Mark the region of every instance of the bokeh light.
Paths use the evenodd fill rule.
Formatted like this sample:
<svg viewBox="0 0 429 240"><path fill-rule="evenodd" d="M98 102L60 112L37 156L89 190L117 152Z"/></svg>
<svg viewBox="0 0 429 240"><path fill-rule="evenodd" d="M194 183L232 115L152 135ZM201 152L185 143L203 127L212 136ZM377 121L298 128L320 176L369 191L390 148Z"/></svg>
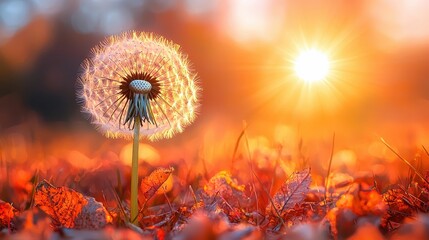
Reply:
<svg viewBox="0 0 429 240"><path fill-rule="evenodd" d="M159 164L160 164L160 155L157 149L156 149L152 146L147 144L141 143L139 146L139 155L140 161L143 161L151 165L155 166ZM129 143L124 146L121 150L119 156L120 160L126 165L131 166L132 148L132 143Z"/></svg>
<svg viewBox="0 0 429 240"><path fill-rule="evenodd" d="M26 1L16 0L9 0L0 2L0 22L1 26L0 43L5 40L5 38L9 37L15 33L18 30L27 24L31 20L30 9Z"/></svg>
<svg viewBox="0 0 429 240"><path fill-rule="evenodd" d="M390 46L393 47L398 44L420 44L427 41L429 37L429 26L428 28L429 16L427 13L429 10L429 1L423 0L414 0L410 1L402 0L381 0L367 6L369 15L374 21L376 29L382 33L387 39L379 44L385 48Z"/></svg>

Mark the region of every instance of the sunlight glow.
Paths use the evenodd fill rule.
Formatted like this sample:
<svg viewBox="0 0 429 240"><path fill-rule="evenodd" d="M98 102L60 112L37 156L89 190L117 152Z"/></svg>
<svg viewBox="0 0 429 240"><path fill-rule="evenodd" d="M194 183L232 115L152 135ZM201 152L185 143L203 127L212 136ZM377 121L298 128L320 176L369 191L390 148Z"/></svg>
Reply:
<svg viewBox="0 0 429 240"><path fill-rule="evenodd" d="M327 75L329 71L330 67L329 59L328 59L327 55L320 51L314 49L310 49L301 53L297 58L294 63L294 68L295 72L298 77L306 82L311 83L323 80Z"/></svg>

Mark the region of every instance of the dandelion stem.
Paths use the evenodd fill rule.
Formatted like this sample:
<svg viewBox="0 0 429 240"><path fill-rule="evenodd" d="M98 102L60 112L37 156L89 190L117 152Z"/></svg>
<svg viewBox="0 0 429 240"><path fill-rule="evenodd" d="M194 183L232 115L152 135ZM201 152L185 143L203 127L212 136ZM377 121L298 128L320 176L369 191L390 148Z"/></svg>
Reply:
<svg viewBox="0 0 429 240"><path fill-rule="evenodd" d="M139 117L137 115L134 119L134 128L133 143L132 160L131 181L131 195L130 199L131 205L131 214L130 219L131 223L136 224L138 212L138 161L139 143L140 121Z"/></svg>

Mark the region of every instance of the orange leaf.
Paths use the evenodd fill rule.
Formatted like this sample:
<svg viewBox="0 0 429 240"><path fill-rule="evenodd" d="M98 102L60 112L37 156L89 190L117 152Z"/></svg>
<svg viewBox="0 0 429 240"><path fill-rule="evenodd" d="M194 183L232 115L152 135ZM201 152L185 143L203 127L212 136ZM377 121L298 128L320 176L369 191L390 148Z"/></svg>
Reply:
<svg viewBox="0 0 429 240"><path fill-rule="evenodd" d="M227 199L231 198L234 194L242 195L242 193L244 190L244 185L238 185L237 180L232 178L231 174L226 171L221 171L216 174L216 175L212 177L209 181L204 187L204 191L211 197L218 195L218 194L223 197Z"/></svg>
<svg viewBox="0 0 429 240"><path fill-rule="evenodd" d="M107 211L101 203L94 200L94 198L85 196L73 190L66 187L56 187L52 185L45 180L43 180L37 185L34 200L36 205L53 219L55 225L56 225L68 228L83 229L98 229L113 221Z"/></svg>
<svg viewBox="0 0 429 240"><path fill-rule="evenodd" d="M204 187L204 191L208 197L214 199L206 199L205 201L213 202L216 198L219 205L216 204L228 217L232 222L238 222L241 217L242 212L238 209L249 206L251 203L250 199L244 194L245 186L238 183L236 179L232 177L230 173L226 171L219 171L216 175L212 177L209 181Z"/></svg>
<svg viewBox="0 0 429 240"><path fill-rule="evenodd" d="M174 169L175 168L172 167L168 168L158 168L151 172L149 176L143 178L141 182L140 188L143 193L144 201L148 201L151 197L153 197L158 190L168 178L174 170Z"/></svg>
<svg viewBox="0 0 429 240"><path fill-rule="evenodd" d="M301 203L304 199L308 191L311 182L311 178L310 169L306 169L299 172L294 172L289 179L284 182L281 187L275 194L272 199L275 207L279 212L281 214L284 210L292 208L297 204ZM267 212L271 212L273 215L272 209L273 211L271 202L267 207Z"/></svg>
<svg viewBox="0 0 429 240"><path fill-rule="evenodd" d="M11 220L14 218L17 211L12 205L8 203L1 200L0 201L0 229L7 228L9 228L11 223Z"/></svg>

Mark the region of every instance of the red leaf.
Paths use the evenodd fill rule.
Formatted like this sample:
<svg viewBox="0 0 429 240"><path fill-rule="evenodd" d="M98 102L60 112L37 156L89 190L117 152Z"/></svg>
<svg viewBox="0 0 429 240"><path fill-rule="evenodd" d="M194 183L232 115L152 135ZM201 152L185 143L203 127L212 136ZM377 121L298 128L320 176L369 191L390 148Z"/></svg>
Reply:
<svg viewBox="0 0 429 240"><path fill-rule="evenodd" d="M106 224L111 222L111 218L107 211L101 203L94 200L94 198L85 196L73 190L66 187L56 187L44 180L37 185L34 199L36 205L53 219L55 225L56 225L68 228L83 229L98 229L104 227Z"/></svg>
<svg viewBox="0 0 429 240"><path fill-rule="evenodd" d="M275 194L272 199L275 207L280 214L285 210L292 208L297 204L301 203L304 200L305 196L309 190L309 187L311 182L311 178L310 169L306 169L299 172L295 172L284 182L279 190ZM266 209L267 212L272 214L276 211L272 207L271 202Z"/></svg>
<svg viewBox="0 0 429 240"><path fill-rule="evenodd" d="M172 167L168 168L158 168L153 171L150 175L142 179L140 187L143 193L144 201L146 201L153 197L158 190L168 178L174 170L174 169L175 168Z"/></svg>

